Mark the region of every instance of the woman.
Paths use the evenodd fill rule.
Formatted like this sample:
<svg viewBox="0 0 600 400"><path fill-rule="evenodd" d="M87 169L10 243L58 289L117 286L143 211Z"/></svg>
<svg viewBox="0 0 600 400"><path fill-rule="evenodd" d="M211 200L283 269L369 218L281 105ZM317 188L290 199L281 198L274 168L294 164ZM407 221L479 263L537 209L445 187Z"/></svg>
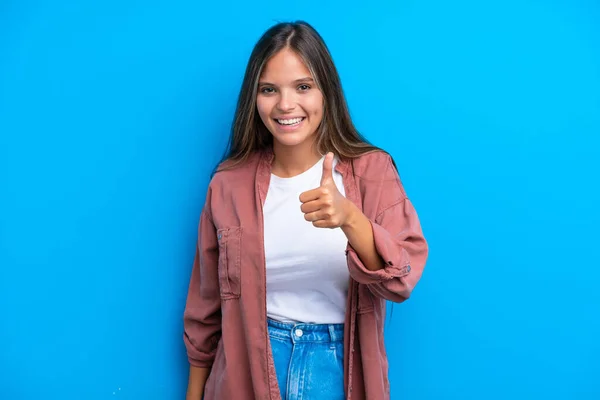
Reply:
<svg viewBox="0 0 600 400"><path fill-rule="evenodd" d="M184 317L184 339L190 364L187 399L228 400L275 399L372 399L389 399L388 367L383 338L385 300L400 302L406 300L422 274L428 251L415 210L406 196L390 155L363 140L353 125L344 98L339 77L327 48L318 33L305 22L276 24L261 37L251 54L239 97L227 156L212 178L201 217L195 258Z"/></svg>

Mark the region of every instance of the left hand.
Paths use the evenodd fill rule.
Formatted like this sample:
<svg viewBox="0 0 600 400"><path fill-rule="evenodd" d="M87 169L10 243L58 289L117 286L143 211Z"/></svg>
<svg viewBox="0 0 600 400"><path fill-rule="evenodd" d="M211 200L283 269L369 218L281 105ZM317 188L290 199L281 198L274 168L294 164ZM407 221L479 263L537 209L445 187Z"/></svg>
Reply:
<svg viewBox="0 0 600 400"><path fill-rule="evenodd" d="M304 218L316 227L323 228L336 228L341 227L347 224L349 220L351 212L351 202L344 197L338 190L333 179L333 153L329 152L326 156L323 163L323 172L319 188L304 192L300 195L301 207L301 211L305 214Z"/></svg>

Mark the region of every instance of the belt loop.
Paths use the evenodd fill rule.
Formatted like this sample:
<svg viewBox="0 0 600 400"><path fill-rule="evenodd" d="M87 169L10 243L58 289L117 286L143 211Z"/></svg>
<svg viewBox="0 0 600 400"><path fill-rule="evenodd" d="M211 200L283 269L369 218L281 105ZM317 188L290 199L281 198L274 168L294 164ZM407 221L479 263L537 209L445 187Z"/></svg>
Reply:
<svg viewBox="0 0 600 400"><path fill-rule="evenodd" d="M335 331L335 329L334 325L330 324L328 326L330 337L331 342L335 342L337 339Z"/></svg>

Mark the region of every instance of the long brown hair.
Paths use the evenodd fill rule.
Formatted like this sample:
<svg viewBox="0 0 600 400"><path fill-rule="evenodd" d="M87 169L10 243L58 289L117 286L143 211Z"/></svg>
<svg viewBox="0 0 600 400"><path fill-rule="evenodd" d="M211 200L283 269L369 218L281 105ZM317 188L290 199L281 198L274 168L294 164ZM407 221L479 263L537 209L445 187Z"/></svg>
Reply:
<svg viewBox="0 0 600 400"><path fill-rule="evenodd" d="M219 165L217 170L230 169L243 163L255 152L272 147L273 137L263 123L257 111L256 102L259 78L267 61L282 49L290 47L304 62L323 95L324 107L323 119L318 129L316 145L320 155L330 151L342 159L353 159L366 153L381 150L368 142L356 129L351 119L338 73L326 44L316 30L303 20L291 23L279 23L267 30L257 42L249 58L237 104L228 145L222 161L228 161Z"/></svg>

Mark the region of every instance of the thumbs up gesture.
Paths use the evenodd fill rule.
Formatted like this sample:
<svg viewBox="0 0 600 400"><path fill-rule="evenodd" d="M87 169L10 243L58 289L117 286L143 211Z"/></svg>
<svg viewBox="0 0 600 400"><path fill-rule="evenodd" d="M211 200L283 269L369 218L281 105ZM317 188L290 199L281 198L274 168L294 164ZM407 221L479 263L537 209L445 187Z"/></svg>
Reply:
<svg viewBox="0 0 600 400"><path fill-rule="evenodd" d="M335 228L344 226L348 221L351 208L350 203L338 190L333 179L333 153L329 152L326 156L323 165L323 172L319 188L304 192L300 195L301 207L301 211L305 214L304 218L316 227L323 228Z"/></svg>

